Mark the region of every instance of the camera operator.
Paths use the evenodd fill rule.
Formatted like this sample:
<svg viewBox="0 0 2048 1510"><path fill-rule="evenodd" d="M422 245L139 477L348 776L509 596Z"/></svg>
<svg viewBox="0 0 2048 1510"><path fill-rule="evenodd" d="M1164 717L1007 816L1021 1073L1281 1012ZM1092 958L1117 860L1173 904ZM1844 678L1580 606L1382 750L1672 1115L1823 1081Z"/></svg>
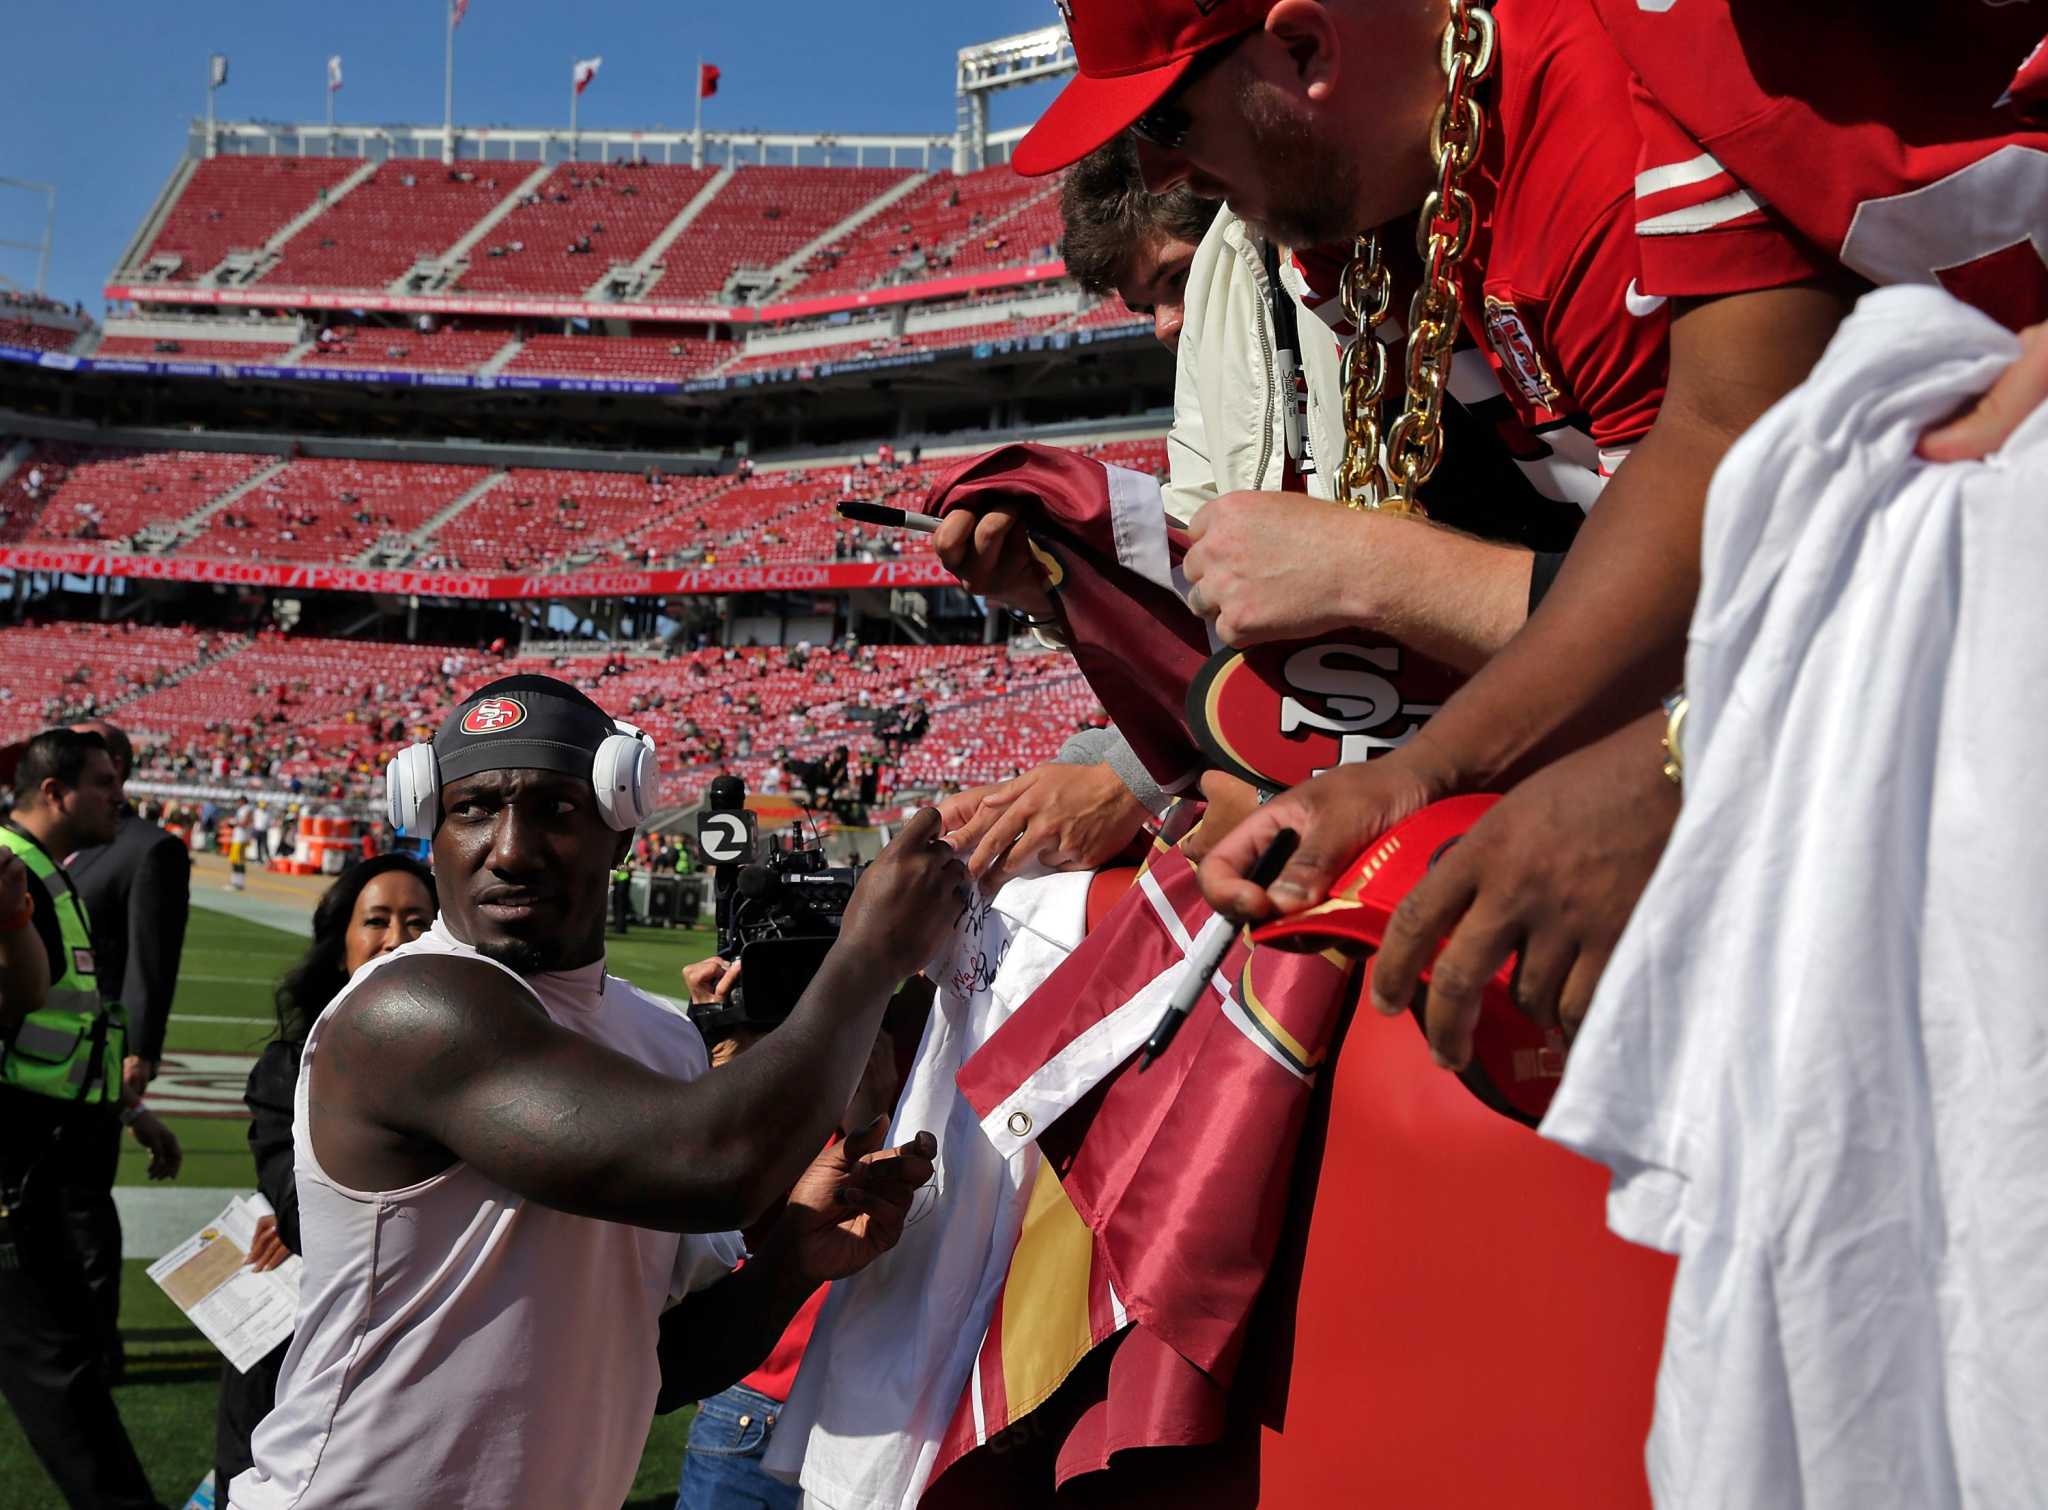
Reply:
<svg viewBox="0 0 2048 1510"><path fill-rule="evenodd" d="M821 1287L802 1307L759 1367L719 1394L698 1402L678 1489L677 1510L798 1510L800 1490L767 1474L761 1466L827 1292ZM742 967L715 954L681 971L692 1005L692 1018L704 1036L713 1069L719 1069L759 1043L780 1021L772 1015L757 1018L749 1008L732 1006ZM920 977L905 985L894 1001L869 1055L866 1069L831 1139L836 1142L890 1114L901 1087L893 1020L901 1007L929 1006L930 989ZM687 1346L687 1338L671 1339L675 1327L665 1327L662 1348L665 1359L673 1346ZM658 1408L664 1411L686 1403L664 1388ZM902 1036L908 1038L914 1025L906 1020Z"/></svg>
<svg viewBox="0 0 2048 1510"><path fill-rule="evenodd" d="M662 1381L691 1399L716 1393L758 1364L817 1285L856 1271L893 1245L936 1151L930 1135L882 1152L880 1124L819 1154L859 1080L889 996L937 947L966 883L963 869L937 838L937 815L920 812L859 881L836 944L780 1029L748 1055L712 1076L698 1031L653 997L604 972L607 876L655 796L652 746L555 678L517 675L472 693L425 744L401 752L386 777L396 824L430 839L442 910L430 932L355 976L308 1032L299 1082L295 1169L307 1263L298 1325L272 1411L254 1435L255 1465L230 1490L239 1510L465 1503L505 1508L621 1503L630 1488ZM660 1312L678 1295L679 1351L657 1364Z"/></svg>

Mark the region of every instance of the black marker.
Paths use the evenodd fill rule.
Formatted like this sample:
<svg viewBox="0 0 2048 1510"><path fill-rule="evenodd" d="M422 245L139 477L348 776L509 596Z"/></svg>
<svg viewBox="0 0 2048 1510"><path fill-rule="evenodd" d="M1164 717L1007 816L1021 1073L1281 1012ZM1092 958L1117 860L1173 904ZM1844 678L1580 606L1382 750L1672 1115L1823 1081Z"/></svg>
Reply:
<svg viewBox="0 0 2048 1510"><path fill-rule="evenodd" d="M932 533L938 529L941 520L936 516L858 500L846 500L837 505L839 515L851 521L908 529L924 533Z"/></svg>
<svg viewBox="0 0 2048 1510"><path fill-rule="evenodd" d="M1190 967L1144 1047L1139 1067L1141 1073L1166 1050L1198 1001L1235 940L1238 928L1220 913L1212 916L1189 950ZM1275 834L1250 871L1248 879L1263 889L1274 882L1298 848L1299 836L1294 829L1282 828Z"/></svg>

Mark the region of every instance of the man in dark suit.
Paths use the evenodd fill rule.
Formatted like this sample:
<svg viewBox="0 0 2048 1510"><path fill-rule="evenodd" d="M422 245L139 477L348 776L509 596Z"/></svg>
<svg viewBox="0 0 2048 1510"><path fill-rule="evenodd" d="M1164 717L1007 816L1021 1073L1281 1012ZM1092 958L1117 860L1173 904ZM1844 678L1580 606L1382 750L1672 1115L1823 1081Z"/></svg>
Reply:
<svg viewBox="0 0 2048 1510"><path fill-rule="evenodd" d="M113 841L82 850L70 858L68 869L92 919L99 977L107 994L127 1008L130 1051L123 1065L123 1083L136 1098L143 1097L160 1061L188 921L191 861L185 843L124 806ZM64 1211L88 1286L98 1307L110 1377L119 1379L124 1365L118 1319L122 1233L112 1193L120 1148L120 1126L111 1121L103 1159L96 1155L65 1190ZM123 730L96 718L73 727L102 736L124 783L133 767L133 744Z"/></svg>

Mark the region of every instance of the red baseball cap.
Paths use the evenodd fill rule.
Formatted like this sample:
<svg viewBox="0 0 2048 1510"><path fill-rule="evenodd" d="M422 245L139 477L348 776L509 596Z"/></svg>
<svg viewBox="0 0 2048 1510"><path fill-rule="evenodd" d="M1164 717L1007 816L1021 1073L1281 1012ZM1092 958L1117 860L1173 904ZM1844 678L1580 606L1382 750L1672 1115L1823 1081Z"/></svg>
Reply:
<svg viewBox="0 0 2048 1510"><path fill-rule="evenodd" d="M1156 104L1181 80L1198 55L1210 47L1262 26L1274 0L1058 0L1076 53L1078 72L1013 151L1012 167L1023 176L1041 176L1068 166L1115 137Z"/></svg>
<svg viewBox="0 0 2048 1510"><path fill-rule="evenodd" d="M1307 950L1337 945L1374 950L1382 943L1392 913L1438 858L1500 799L1494 794L1450 798L1424 808L1371 842L1342 874L1324 903L1255 928L1252 942ZM1493 1109L1531 1124L1540 1119L1562 1075L1564 1057L1562 1039L1524 1015L1513 1003L1511 989L1514 961L1512 956L1486 984L1470 1062L1460 1077L1470 1090Z"/></svg>

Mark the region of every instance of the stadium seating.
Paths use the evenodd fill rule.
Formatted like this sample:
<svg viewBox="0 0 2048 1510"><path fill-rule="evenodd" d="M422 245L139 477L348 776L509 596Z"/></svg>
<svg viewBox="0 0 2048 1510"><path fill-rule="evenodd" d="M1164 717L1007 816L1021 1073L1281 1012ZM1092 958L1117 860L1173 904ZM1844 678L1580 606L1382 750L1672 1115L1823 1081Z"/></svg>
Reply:
<svg viewBox="0 0 2048 1510"><path fill-rule="evenodd" d="M128 623L110 624L75 621L44 625L10 626L0 630L0 651L9 672L0 683L0 742L19 740L58 720L102 712L126 698L185 669L216 648L217 637L184 628L159 628Z"/></svg>
<svg viewBox="0 0 2048 1510"><path fill-rule="evenodd" d="M440 257L505 197L522 177L516 165L479 164L452 168L433 160L393 158L381 163L371 175L298 232L283 248L282 260L261 279L259 286L381 290L410 270L421 256Z"/></svg>
<svg viewBox="0 0 2048 1510"><path fill-rule="evenodd" d="M732 274L737 268L768 269L860 208L863 204L904 179L910 170L879 168L771 167L742 166L699 213L685 234L664 253L665 272L649 292L662 300L715 300Z"/></svg>
<svg viewBox="0 0 2048 1510"><path fill-rule="evenodd" d="M242 362L276 363L297 344L289 334L265 340L214 339L195 335L169 339L140 336L105 336L91 355L98 357L164 361L229 363Z"/></svg>
<svg viewBox="0 0 2048 1510"><path fill-rule="evenodd" d="M1152 317L1132 313L1118 298L1106 298L1096 302L1073 319L1069 328L1075 330L1109 329L1125 326L1152 327Z"/></svg>
<svg viewBox="0 0 2048 1510"><path fill-rule="evenodd" d="M858 763L881 753L871 730L876 713L918 699L932 711L932 734L912 751L886 786L896 791L964 786L1007 777L1051 757L1074 729L1101 719L1099 705L1068 659L1054 655L1013 657L1004 646L915 646L797 651L784 647L698 651L666 661L580 658L532 667L577 683L608 709L653 733L672 777L664 800L690 800L719 769L734 769L757 791L779 766L778 751L793 760L813 760L844 744Z"/></svg>
<svg viewBox="0 0 2048 1510"><path fill-rule="evenodd" d="M673 477L651 482L641 474L524 469L511 470L504 481L456 515L429 538L415 564L483 572L516 571L543 565L560 566L576 555L610 544L651 520L692 507L732 485L725 477Z"/></svg>
<svg viewBox="0 0 2048 1510"><path fill-rule="evenodd" d="M1048 260L1054 256L1063 228L1056 190L1028 202L1007 218L961 238L946 254L945 271L955 274Z"/></svg>
<svg viewBox="0 0 2048 1510"><path fill-rule="evenodd" d="M813 760L844 743L859 763L882 753L872 725L880 712L919 699L931 711L931 732L883 782L884 791L933 790L1001 779L1050 757L1073 730L1101 720L1100 707L1066 657L1012 655L1001 646L706 649L668 658L500 659L463 647L287 637L271 629L233 644L188 630L65 625L0 631L0 650L25 668L11 701L0 701L0 727L18 736L94 697L99 708L142 691L117 716L144 747L139 776L278 789L296 780L310 793L363 796L376 792L385 760L403 743L430 731L454 700L492 676L537 670L581 685L614 715L632 719L656 737L667 776L664 802L687 802L721 769L734 769L756 790L790 781L781 760ZM172 686L143 692L151 683L224 650Z"/></svg>
<svg viewBox="0 0 2048 1510"><path fill-rule="evenodd" d="M492 473L487 467L342 459L304 459L291 462L284 470L207 521L204 531L174 553L194 557L346 563L388 536L413 531Z"/></svg>
<svg viewBox="0 0 2048 1510"><path fill-rule="evenodd" d="M898 555L906 543L896 532L846 525L835 512L844 497L908 503L923 495L946 462L927 461L920 465L829 464L736 476L666 477L652 483L643 474L518 468L445 522L414 553L413 565L489 572L560 566L603 555L639 563L752 565L869 559ZM389 538L409 534L493 472L489 467L340 459L299 459L210 519L197 537L173 548L176 555L345 563ZM238 453L128 451L47 444L36 449L0 487L0 542L132 544L143 527L182 521L276 458ZM1164 449L1157 439L1084 446L1086 453L1149 473L1164 471Z"/></svg>
<svg viewBox="0 0 2048 1510"><path fill-rule="evenodd" d="M299 358L297 365L316 367L335 366L457 372L474 372L513 339L506 331L481 331L446 328L424 333L399 327L343 326L323 331L322 338Z"/></svg>
<svg viewBox="0 0 2048 1510"><path fill-rule="evenodd" d="M0 486L0 543L66 543L92 540L125 545L147 525L173 523L186 517L275 459L239 453L166 451L144 452L43 444ZM31 487L40 472L40 487Z"/></svg>
<svg viewBox="0 0 2048 1510"><path fill-rule="evenodd" d="M542 335L530 338L504 370L508 374L629 380L686 381L704 374L738 350L735 343L695 338L642 336L613 338L600 336Z"/></svg>
<svg viewBox="0 0 2048 1510"><path fill-rule="evenodd" d="M617 263L631 262L640 256L714 175L714 170L628 162L607 165L565 164L555 169L530 199L504 217L468 255L468 267L458 282L460 291L577 296L588 290ZM586 254L569 250L587 238L590 249Z"/></svg>
<svg viewBox="0 0 2048 1510"><path fill-rule="evenodd" d="M960 177L942 172L805 263L802 275L777 296L809 297L867 288L879 283L911 281L941 270L944 255L985 228L998 226L1025 205L1051 194L1056 205L1056 187L1021 178L1005 164Z"/></svg>
<svg viewBox="0 0 2048 1510"><path fill-rule="evenodd" d="M438 645L402 645L320 638L289 638L268 629L242 648L120 711L121 723L146 749L137 769L145 777L256 785L272 791L295 781L314 794L363 796L379 788L384 763L398 746L431 730L460 692L460 678L475 682L494 672L497 664L469 648Z"/></svg>
<svg viewBox="0 0 2048 1510"><path fill-rule="evenodd" d="M193 283L217 266L230 251L255 250L362 165L360 159L295 157L222 157L200 160L145 255L144 261L174 254L183 260L168 282Z"/></svg>
<svg viewBox="0 0 2048 1510"><path fill-rule="evenodd" d="M9 345L43 351L68 351L78 338L79 331L32 322L0 319L0 344Z"/></svg>

